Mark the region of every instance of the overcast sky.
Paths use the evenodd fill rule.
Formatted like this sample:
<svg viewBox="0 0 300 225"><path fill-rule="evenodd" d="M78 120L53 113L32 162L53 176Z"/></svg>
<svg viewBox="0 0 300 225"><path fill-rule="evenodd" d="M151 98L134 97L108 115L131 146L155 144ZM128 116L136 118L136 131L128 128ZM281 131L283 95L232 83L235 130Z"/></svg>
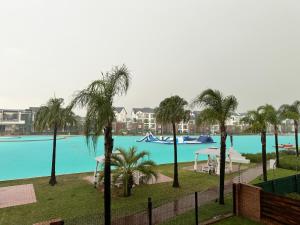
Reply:
<svg viewBox="0 0 300 225"><path fill-rule="evenodd" d="M132 84L126 97L118 98L115 105L127 107L130 112L132 107L157 106L163 98L177 94L189 101L206 88L220 89L224 94L234 94L238 99L240 112L268 103L278 106L283 103L290 103L300 98L300 0L247 0L206 0L122 0L118 1L82 0L0 0L0 108L24 108L41 105L54 95L70 100L74 91L84 88L92 81L100 77L100 72L109 70L112 66L126 64L132 74Z"/></svg>

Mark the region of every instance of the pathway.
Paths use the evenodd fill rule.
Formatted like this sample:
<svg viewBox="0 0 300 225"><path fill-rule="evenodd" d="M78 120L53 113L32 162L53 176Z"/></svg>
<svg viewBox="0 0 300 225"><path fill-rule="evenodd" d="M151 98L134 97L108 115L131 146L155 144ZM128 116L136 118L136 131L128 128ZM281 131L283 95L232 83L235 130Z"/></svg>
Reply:
<svg viewBox="0 0 300 225"><path fill-rule="evenodd" d="M25 185L18 185L14 186L2 187L0 189L0 208L4 208L14 206L27 204L36 202L36 197L33 185L31 184L27 184Z"/></svg>

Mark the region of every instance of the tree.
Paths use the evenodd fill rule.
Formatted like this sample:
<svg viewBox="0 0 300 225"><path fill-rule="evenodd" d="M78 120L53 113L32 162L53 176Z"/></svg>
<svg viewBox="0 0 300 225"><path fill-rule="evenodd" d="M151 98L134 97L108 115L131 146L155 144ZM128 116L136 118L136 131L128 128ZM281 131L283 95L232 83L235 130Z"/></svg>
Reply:
<svg viewBox="0 0 300 225"><path fill-rule="evenodd" d="M104 176L104 203L105 225L111 225L111 156L113 148L112 128L112 124L115 118L113 102L116 95L122 95L126 94L130 84L130 74L126 66L122 65L121 67L114 67L110 72L102 73L101 79L93 81L87 88L77 93L72 103L72 106L78 105L87 109L84 127L84 133L85 133L88 146L92 143L94 150L96 148L99 136L102 135L104 129L104 137L105 141L104 145L105 151Z"/></svg>
<svg viewBox="0 0 300 225"><path fill-rule="evenodd" d="M267 168L266 147L266 135L268 120L267 110L265 106L262 106L257 109L258 110L248 111L245 117L243 117L241 121L247 124L248 126L247 130L254 133L260 133L261 137L262 150L262 154L263 174L263 180L267 182Z"/></svg>
<svg viewBox="0 0 300 225"><path fill-rule="evenodd" d="M234 96L230 95L225 97L221 92L217 90L207 89L200 94L193 102L193 105L198 105L204 107L204 108L198 115L196 120L198 125L205 123L214 124L218 123L220 128L220 138L221 142L220 155L220 175L219 196L219 204L224 204L224 190L225 170L226 148L227 129L226 124L226 120L230 118L236 109L238 104L237 100Z"/></svg>
<svg viewBox="0 0 300 225"><path fill-rule="evenodd" d="M155 115L157 122L161 123L162 124L172 124L173 135L174 151L174 172L173 187L178 188L179 186L178 172L177 153L177 147L176 128L176 124L180 123L181 121L185 121L184 122L189 120L190 112L189 110L185 110L185 107L189 104L184 99L176 95L168 98L164 99L155 110Z"/></svg>
<svg viewBox="0 0 300 225"><path fill-rule="evenodd" d="M63 108L64 100L61 98L51 98L45 106L40 107L36 114L35 119L34 126L37 131L42 131L46 129L53 129L53 147L51 172L51 176L49 184L53 186L57 183L56 178L56 168L55 170L56 162L56 145L57 133L58 129L63 129L67 126L72 126L76 124L76 116L72 111L70 107Z"/></svg>
<svg viewBox="0 0 300 225"><path fill-rule="evenodd" d="M112 154L111 159L111 165L115 168L112 173L113 175L113 184L121 180L123 185L123 189L124 197L127 197L131 195L131 189L135 183L134 176L136 173L144 175L145 181L147 181L152 178L157 178L157 174L155 170L156 165L154 161L150 160L144 160L145 157L149 156L149 153L145 151L137 152L137 149L135 147L131 147L128 151L122 148L117 148L115 153Z"/></svg>
<svg viewBox="0 0 300 225"><path fill-rule="evenodd" d="M268 105L268 104L263 107L264 111L265 109L267 122L273 126L274 130L275 141L276 155L276 165L278 168L279 164L279 154L278 137L278 129L283 119L282 114L280 111L281 110L276 110L272 105Z"/></svg>
<svg viewBox="0 0 300 225"><path fill-rule="evenodd" d="M280 110L282 114L285 119L290 119L294 121L294 128L295 138L296 150L297 158L299 155L298 138L298 123L300 119L300 101L296 101L291 105L285 104L281 106L279 110Z"/></svg>

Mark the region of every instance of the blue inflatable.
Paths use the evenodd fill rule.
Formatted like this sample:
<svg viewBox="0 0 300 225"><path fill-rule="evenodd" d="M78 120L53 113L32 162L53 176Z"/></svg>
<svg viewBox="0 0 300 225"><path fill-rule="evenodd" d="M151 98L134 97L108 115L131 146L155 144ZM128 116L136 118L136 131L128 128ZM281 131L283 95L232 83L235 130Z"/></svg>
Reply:
<svg viewBox="0 0 300 225"><path fill-rule="evenodd" d="M199 137L183 136L181 136L177 137L176 142L177 140L177 144L206 144L215 143L212 137L211 137L207 135L200 135ZM173 138L167 137L163 138L165 137L158 138L151 133L147 133L145 137L139 140L136 141L139 142L147 142L152 143L169 144L173 144Z"/></svg>

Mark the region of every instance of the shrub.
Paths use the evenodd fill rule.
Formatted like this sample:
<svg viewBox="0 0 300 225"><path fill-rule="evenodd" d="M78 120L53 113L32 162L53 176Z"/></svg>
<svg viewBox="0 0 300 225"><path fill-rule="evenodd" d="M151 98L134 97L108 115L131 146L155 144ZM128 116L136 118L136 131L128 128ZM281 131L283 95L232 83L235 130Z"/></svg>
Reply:
<svg viewBox="0 0 300 225"><path fill-rule="evenodd" d="M262 161L262 154L260 153L250 154L252 153L243 153L242 155L246 157L248 159L253 163L261 163ZM274 159L276 158L276 154L273 152L271 153L267 153L267 160Z"/></svg>
<svg viewBox="0 0 300 225"><path fill-rule="evenodd" d="M280 163L279 167L282 168L292 170L296 170L297 168L297 163L298 165L298 171L300 168L300 160L299 158L297 159L296 155L289 155L285 153L285 154L282 155L282 157L280 157Z"/></svg>

